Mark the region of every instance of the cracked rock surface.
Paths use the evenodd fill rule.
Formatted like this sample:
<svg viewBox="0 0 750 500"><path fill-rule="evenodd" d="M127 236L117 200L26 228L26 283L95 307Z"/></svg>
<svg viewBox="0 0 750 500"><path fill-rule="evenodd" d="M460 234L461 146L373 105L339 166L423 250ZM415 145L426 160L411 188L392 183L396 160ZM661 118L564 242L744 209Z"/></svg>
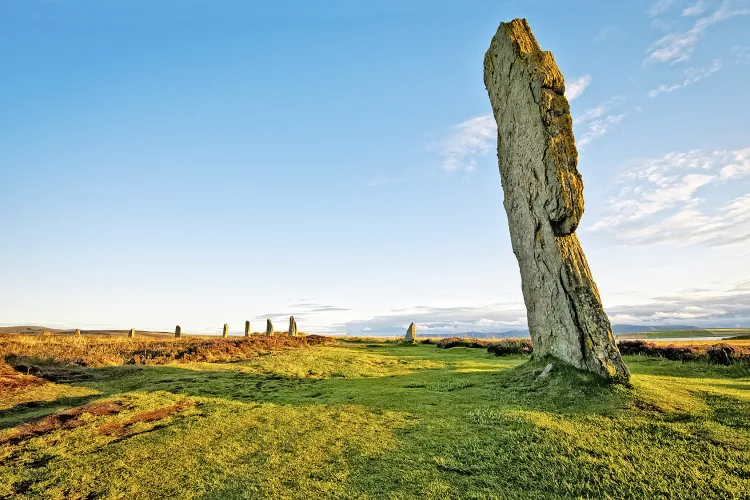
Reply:
<svg viewBox="0 0 750 500"><path fill-rule="evenodd" d="M625 382L629 379L629 372L620 355L583 251L575 233L584 211L582 178L577 169L577 153L563 77L551 53L541 50L525 19L518 19L500 25L485 56L484 78L498 129L498 161L513 250L519 263L529 328L534 347L534 357L552 356L578 368L593 372L611 380Z"/></svg>

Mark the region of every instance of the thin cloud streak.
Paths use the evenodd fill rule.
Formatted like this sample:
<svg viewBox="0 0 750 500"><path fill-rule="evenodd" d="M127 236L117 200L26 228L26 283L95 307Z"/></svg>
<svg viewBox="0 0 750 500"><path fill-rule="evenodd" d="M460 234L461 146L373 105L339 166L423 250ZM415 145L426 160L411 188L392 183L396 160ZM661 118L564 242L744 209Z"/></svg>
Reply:
<svg viewBox="0 0 750 500"><path fill-rule="evenodd" d="M663 63L668 62L673 64L688 60L692 55L698 43L705 35L710 26L734 17L750 14L750 9L741 9L735 10L731 9L732 1L726 0L709 16L698 18L689 30L682 32L672 32L656 40L647 50L647 55L644 61L645 64L654 63Z"/></svg>
<svg viewBox="0 0 750 500"><path fill-rule="evenodd" d="M723 66L722 62L716 58L709 66L701 68L690 68L684 71L685 78L681 83L670 85L663 84L647 93L648 97L654 98L664 93L670 93L698 82L721 70Z"/></svg>

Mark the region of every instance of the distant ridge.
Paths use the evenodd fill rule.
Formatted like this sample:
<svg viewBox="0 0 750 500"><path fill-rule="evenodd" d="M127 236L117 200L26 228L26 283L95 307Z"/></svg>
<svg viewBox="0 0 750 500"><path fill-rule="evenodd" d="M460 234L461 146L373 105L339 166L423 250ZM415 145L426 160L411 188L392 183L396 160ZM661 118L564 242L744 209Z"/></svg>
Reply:
<svg viewBox="0 0 750 500"><path fill-rule="evenodd" d="M615 324L611 326L615 335L661 331L696 330L703 330L702 328L686 325L642 325ZM471 331L452 334L420 334L419 336L425 338L442 338L455 336L460 337L468 337L481 339L486 338L528 337L529 333L528 329L521 329L517 330L512 330L496 332L477 332Z"/></svg>

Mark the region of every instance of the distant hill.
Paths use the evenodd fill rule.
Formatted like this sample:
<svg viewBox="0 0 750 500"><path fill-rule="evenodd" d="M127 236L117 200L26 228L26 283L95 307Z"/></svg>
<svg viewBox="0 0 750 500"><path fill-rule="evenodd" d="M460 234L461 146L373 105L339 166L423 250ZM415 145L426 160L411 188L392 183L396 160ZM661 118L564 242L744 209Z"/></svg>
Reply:
<svg viewBox="0 0 750 500"><path fill-rule="evenodd" d="M639 325L616 324L612 325L614 335L659 331L696 330L702 330L694 326L682 325ZM520 329L518 330L513 330L494 332L465 332L454 334L430 334L420 335L420 337L433 338L443 338L452 336L476 338L480 339L493 338L528 337L529 333L528 329Z"/></svg>

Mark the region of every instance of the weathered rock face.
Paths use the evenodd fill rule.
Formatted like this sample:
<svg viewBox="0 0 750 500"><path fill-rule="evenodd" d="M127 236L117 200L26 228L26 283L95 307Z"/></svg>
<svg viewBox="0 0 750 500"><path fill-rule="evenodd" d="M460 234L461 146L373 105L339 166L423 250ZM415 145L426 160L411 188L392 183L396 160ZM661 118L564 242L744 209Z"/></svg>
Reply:
<svg viewBox="0 0 750 500"><path fill-rule="evenodd" d="M267 321L266 335L268 336L272 336L274 334L274 330L273 325L270 319L270 317Z"/></svg>
<svg viewBox="0 0 750 500"><path fill-rule="evenodd" d="M225 323L223 327L223 337L228 337L228 324Z"/></svg>
<svg viewBox="0 0 750 500"><path fill-rule="evenodd" d="M414 323L412 322L408 328L405 335L404 341L407 342L416 342L416 328Z"/></svg>
<svg viewBox="0 0 750 500"><path fill-rule="evenodd" d="M296 322L293 316L290 316L288 334L290 336L296 336L298 335Z"/></svg>
<svg viewBox="0 0 750 500"><path fill-rule="evenodd" d="M616 346L609 321L603 309L597 288L575 232L584 211L582 179L577 170L577 153L563 77L551 53L542 51L525 20L517 19L509 23L501 23L484 58L484 79L498 127L498 160L513 250L519 263L524 297L535 356L553 356L576 367L590 371L612 380L628 381L629 373Z"/></svg>
<svg viewBox="0 0 750 500"><path fill-rule="evenodd" d="M180 338L181 336L181 329L180 325L176 325L175 332L175 336L176 338Z"/></svg>
<svg viewBox="0 0 750 500"><path fill-rule="evenodd" d="M251 325L249 320L248 319L245 323L245 337L249 337L250 335L250 327Z"/></svg>

